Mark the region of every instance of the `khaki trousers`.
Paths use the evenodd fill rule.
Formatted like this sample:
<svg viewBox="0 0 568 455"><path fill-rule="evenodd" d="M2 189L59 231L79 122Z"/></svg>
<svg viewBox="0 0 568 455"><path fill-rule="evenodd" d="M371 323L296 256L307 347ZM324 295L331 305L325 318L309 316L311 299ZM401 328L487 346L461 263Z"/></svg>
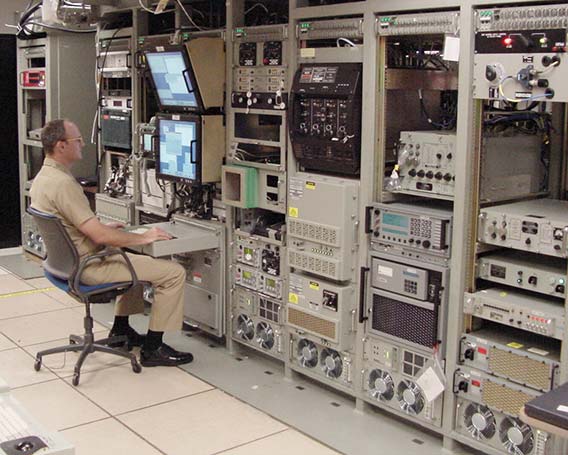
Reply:
<svg viewBox="0 0 568 455"><path fill-rule="evenodd" d="M150 317L149 330L156 331L181 330L183 321L183 309L186 274L185 269L177 263L172 261L153 258L149 256L127 253L139 280L150 282L154 288L154 301ZM109 257L99 262L94 262L85 269L81 281L90 285L126 281L131 280L131 275L122 257L117 255ZM116 316L123 316L144 312L144 305L142 296L143 286L138 286L118 298L115 310Z"/></svg>

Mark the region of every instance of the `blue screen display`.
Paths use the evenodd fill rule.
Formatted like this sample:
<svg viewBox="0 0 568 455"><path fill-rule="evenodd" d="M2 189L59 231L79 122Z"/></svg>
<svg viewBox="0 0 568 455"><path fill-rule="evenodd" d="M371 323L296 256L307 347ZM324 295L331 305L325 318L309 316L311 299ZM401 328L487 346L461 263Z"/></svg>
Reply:
<svg viewBox="0 0 568 455"><path fill-rule="evenodd" d="M159 173L169 176L192 180L196 180L196 164L191 162L192 154L191 145L192 141L196 140L196 123L190 121L160 120L159 125L159 134L160 138L159 149Z"/></svg>
<svg viewBox="0 0 568 455"><path fill-rule="evenodd" d="M162 106L197 107L196 95L190 91L193 89L187 73L183 73L186 69L186 64L181 51L167 52L147 53L146 57L156 88L159 99Z"/></svg>

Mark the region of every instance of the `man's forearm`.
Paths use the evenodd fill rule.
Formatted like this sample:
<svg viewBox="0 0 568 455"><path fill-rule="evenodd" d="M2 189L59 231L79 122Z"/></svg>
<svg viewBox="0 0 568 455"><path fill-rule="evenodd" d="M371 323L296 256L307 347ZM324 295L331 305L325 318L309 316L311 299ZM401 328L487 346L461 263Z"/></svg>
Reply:
<svg viewBox="0 0 568 455"><path fill-rule="evenodd" d="M96 238L96 242L100 244L116 247L125 247L145 244L148 243L145 237L139 234L130 233L119 229L115 229L102 225L100 234L99 232L100 237Z"/></svg>

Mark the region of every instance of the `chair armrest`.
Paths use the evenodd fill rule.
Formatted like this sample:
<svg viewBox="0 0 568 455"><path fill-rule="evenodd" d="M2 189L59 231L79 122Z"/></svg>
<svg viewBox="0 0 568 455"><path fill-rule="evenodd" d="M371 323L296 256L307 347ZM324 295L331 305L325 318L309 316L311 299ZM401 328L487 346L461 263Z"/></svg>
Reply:
<svg viewBox="0 0 568 455"><path fill-rule="evenodd" d="M102 251L88 256L81 260L81 261L74 276L70 278L69 283L71 290L78 295L83 295L80 291L81 279L84 270L89 263L95 260L115 255L121 255L124 259L132 278L130 288L134 287L138 285L138 278L130 260L123 250L116 248L107 248ZM111 290L115 287L110 287L104 290Z"/></svg>

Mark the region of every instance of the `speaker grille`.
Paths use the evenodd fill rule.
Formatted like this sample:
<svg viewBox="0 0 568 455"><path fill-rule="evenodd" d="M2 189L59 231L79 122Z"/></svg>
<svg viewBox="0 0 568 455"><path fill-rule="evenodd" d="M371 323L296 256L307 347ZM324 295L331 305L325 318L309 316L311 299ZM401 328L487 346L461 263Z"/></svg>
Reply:
<svg viewBox="0 0 568 455"><path fill-rule="evenodd" d="M336 323L321 318L291 307L288 307L288 323L298 328L303 329L313 334L315 334L332 341L337 341L336 336Z"/></svg>
<svg viewBox="0 0 568 455"><path fill-rule="evenodd" d="M432 347L437 344L438 320L437 311L424 308L409 304L374 293L373 298L372 328L377 331L381 332L418 344L423 346Z"/></svg>
<svg viewBox="0 0 568 455"><path fill-rule="evenodd" d="M318 275L338 279L338 269L336 263L333 261L309 255L308 254L289 250L289 265L295 268L301 269Z"/></svg>
<svg viewBox="0 0 568 455"><path fill-rule="evenodd" d="M552 377L551 366L540 361L498 349L491 347L488 362L489 369L497 375L505 377L517 382L548 392L551 388Z"/></svg>
<svg viewBox="0 0 568 455"><path fill-rule="evenodd" d="M514 416L518 416L520 411L524 404L535 397L520 391L515 390L487 380L483 381L482 397L483 403Z"/></svg>
<svg viewBox="0 0 568 455"><path fill-rule="evenodd" d="M336 228L319 224L295 220L289 220L287 225L288 235L314 241L320 243L322 243L333 246L339 246L339 230Z"/></svg>

